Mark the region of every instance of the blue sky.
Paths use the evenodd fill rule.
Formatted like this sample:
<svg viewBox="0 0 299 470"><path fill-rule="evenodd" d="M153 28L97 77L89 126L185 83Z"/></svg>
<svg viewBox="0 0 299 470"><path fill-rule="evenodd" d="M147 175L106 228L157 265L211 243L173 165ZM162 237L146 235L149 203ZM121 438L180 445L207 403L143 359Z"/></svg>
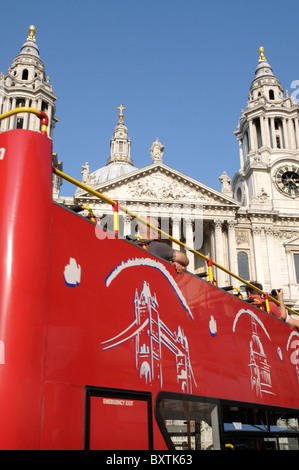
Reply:
<svg viewBox="0 0 299 470"><path fill-rule="evenodd" d="M65 172L81 181L81 166L88 160L91 172L104 166L110 154L110 141L118 119L118 107L121 103L126 107L124 120L132 142L131 155L136 167L141 168L152 163L149 148L157 136L165 147L163 163L217 190L222 189L218 177L225 171L232 177L239 168L238 144L234 135L242 108L246 108L249 90L258 62L258 48L264 45L266 57L283 88L292 92L291 83L299 78L298 49L299 0L281 2L264 0L258 1L217 0L209 2L198 0L53 0L46 2L31 0L7 3L2 0L1 15L0 71L5 74L27 37L29 24L35 24L37 45L57 98L56 113L60 120L54 132L54 149L63 163ZM64 182L61 195L72 195L75 189Z"/></svg>

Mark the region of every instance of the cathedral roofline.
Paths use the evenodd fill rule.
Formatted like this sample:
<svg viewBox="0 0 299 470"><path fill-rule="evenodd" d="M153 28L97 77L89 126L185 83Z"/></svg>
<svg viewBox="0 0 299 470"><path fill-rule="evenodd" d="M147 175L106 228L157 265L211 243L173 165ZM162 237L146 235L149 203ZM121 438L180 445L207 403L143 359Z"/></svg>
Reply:
<svg viewBox="0 0 299 470"><path fill-rule="evenodd" d="M172 176L179 181L189 185L190 187L199 188L208 194L218 199L217 205L219 203L219 199L222 204L226 204L238 208L241 204L234 199L192 178L162 163L152 163L151 165L132 171L127 174L105 182L93 186L92 189L104 193L104 191L116 186L121 186L123 182L125 185L129 181L135 181L141 177L153 174L159 171ZM75 196L78 198L83 197L88 194L83 190L77 190ZM201 201L196 202L201 203L211 205L211 202ZM180 199L171 201L174 203L179 203Z"/></svg>

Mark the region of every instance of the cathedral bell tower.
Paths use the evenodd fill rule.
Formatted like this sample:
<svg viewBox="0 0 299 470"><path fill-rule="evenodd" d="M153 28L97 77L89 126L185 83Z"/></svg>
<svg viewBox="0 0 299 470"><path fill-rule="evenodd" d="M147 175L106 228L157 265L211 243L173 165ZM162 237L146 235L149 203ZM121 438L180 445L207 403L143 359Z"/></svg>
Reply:
<svg viewBox="0 0 299 470"><path fill-rule="evenodd" d="M235 134L239 142L240 164L240 169L233 178L232 186L234 197L244 206L254 210L259 209L276 211L291 212L299 207L299 107L289 95L287 90L284 91L278 79L274 74L265 56L264 47L259 48L259 62L255 72L255 77L251 85L246 110L242 110L242 114Z"/></svg>
<svg viewBox="0 0 299 470"><path fill-rule="evenodd" d="M116 109L120 110L118 123L115 128L114 135L110 142L110 157L107 162L107 165L114 163L127 164L133 165L133 161L131 159L130 151L131 145L131 141L128 137L128 132L127 128L124 123L124 115L122 111L126 109L122 104Z"/></svg>
<svg viewBox="0 0 299 470"><path fill-rule="evenodd" d="M16 56L6 75L0 73L0 115L18 107L30 107L45 112L49 119L48 136L53 139L53 130L58 119L55 115L55 102L57 98L54 94L52 86L48 77L46 77L44 65L40 58L35 36L35 26L29 26L29 34L26 41L22 46L20 54ZM40 130L40 121L38 117L32 114L25 113L21 113L0 121L0 132L16 128L20 128L38 131Z"/></svg>
<svg viewBox="0 0 299 470"><path fill-rule="evenodd" d="M122 104L116 108L120 111L118 117L118 122L115 128L113 136L110 141L110 156L107 161L105 166L98 169L90 175L86 176L86 182L96 186L129 173L137 169L134 165L131 155L131 140L128 136L128 130L124 123L124 116L123 111L127 109ZM77 189L76 193L78 193Z"/></svg>

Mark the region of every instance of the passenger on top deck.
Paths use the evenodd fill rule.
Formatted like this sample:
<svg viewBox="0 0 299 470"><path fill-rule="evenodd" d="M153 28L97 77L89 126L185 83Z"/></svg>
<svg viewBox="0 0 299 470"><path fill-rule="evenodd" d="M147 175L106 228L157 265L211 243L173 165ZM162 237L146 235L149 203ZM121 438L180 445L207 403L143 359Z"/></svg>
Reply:
<svg viewBox="0 0 299 470"><path fill-rule="evenodd" d="M280 307L273 301L269 300L270 313L276 317L284 321L290 325L294 327L299 328L299 320L297 320L288 315L287 310L284 303L283 294L283 289L281 288L276 290L276 294L277 298L280 303ZM266 306L265 299L257 292L252 288L250 286L246 286L247 297L248 297L247 301L254 304L256 306L260 307L264 310L266 310ZM263 285L255 281L249 281L252 286L256 287L260 290L263 291Z"/></svg>
<svg viewBox="0 0 299 470"><path fill-rule="evenodd" d="M140 238L140 243L152 254L160 257L165 259L171 263L175 266L176 270L180 275L184 267L188 266L189 262L188 258L183 252L174 249L167 244L161 241L161 234L154 229L142 223L138 223L138 230ZM155 227L159 228L159 223L157 219L149 217L147 217L146 221Z"/></svg>
<svg viewBox="0 0 299 470"><path fill-rule="evenodd" d="M275 302L269 300L270 313L274 316L284 321L285 321L286 317L287 316L283 298L283 290L278 288L277 292L277 296L280 303L280 309ZM247 301L254 304L254 305L259 307L266 311L266 303L264 298L259 293L249 286L246 285ZM249 281L251 285L262 291L263 291L263 286L259 282L253 281Z"/></svg>

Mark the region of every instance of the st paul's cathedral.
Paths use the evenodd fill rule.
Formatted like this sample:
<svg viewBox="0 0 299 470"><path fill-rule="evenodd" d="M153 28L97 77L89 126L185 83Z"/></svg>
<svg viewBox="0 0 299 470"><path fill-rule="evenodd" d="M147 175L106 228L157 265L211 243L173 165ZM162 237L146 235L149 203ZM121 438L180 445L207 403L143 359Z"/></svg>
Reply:
<svg viewBox="0 0 299 470"><path fill-rule="evenodd" d="M114 132L110 144L110 155L101 168L93 172L89 172L89 162L82 162L82 183L114 200L118 200L128 208L130 212L141 217L150 215L159 219L161 229L169 234L247 281L258 280L263 286L264 291L270 292L274 288L283 288L285 303L291 308L299 310L299 106L282 86L265 57L265 51L261 46L257 55L257 65L253 80L249 87L249 93L246 110L242 109L240 119L236 126L235 137L238 141L240 169L230 178L225 171L219 178L222 184L222 190L218 191L170 167L163 162L164 145L158 138L154 139L149 152L149 165L140 169L134 166L131 156L131 143L125 121L125 108L121 103L116 112L116 122L110 126ZM14 59L6 75L0 73L0 115L22 105L45 111L49 118L48 136L52 139L57 122L55 102L57 98L46 74L36 41L34 27L30 26L28 36L19 53ZM63 204L70 208L77 205L86 205L92 210L100 224L113 218L111 206L81 188L74 189L74 193L68 197L60 196L61 179L53 175L53 198L56 203ZM0 122L0 132L17 127L32 130L39 130L39 119L35 116L21 113ZM120 235L127 236L136 230L136 219L124 213L120 213ZM189 252L189 271L198 274L206 271L206 261ZM216 270L217 285L223 287L233 284L240 287L241 282L232 278L227 272ZM53 165L62 170L63 164L54 153ZM173 242L175 249L184 249Z"/></svg>

